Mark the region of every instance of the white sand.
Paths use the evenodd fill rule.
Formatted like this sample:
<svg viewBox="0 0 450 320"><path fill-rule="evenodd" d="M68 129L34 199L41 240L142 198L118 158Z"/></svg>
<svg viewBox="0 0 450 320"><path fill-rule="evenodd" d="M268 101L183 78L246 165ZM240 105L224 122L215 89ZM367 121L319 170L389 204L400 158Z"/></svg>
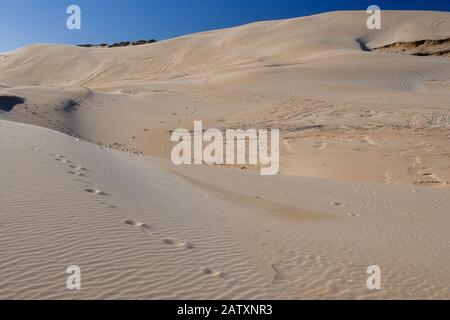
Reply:
<svg viewBox="0 0 450 320"><path fill-rule="evenodd" d="M297 19L257 23L241 27L192 35L145 46L125 48L94 49L55 45L33 45L0 56L0 96L15 95L27 99L26 103L0 115L0 298L324 298L442 298L450 299L450 188L450 59L446 57L421 57L402 54L362 52L358 41L373 49L397 42L450 38L450 14L433 12L383 12L384 30L372 32L365 28L365 12L339 12ZM173 167L168 160L171 148L169 131L178 128L192 128L193 120L203 120L212 128L280 128L282 132L281 176L263 178L251 169L192 167ZM67 291L65 269L74 263L82 268L82 291ZM366 267L377 264L382 268L383 290L371 291L366 288ZM95 143L146 155L142 156L98 147Z"/></svg>

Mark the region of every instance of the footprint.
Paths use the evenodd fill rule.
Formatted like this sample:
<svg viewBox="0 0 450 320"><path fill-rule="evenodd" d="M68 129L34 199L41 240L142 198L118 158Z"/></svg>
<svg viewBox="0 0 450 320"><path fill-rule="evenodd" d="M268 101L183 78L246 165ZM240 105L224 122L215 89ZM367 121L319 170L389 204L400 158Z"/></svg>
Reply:
<svg viewBox="0 0 450 320"><path fill-rule="evenodd" d="M195 247L193 244L186 242L179 241L175 239L162 239L162 242L168 245L176 246L177 247L187 249L194 249Z"/></svg>
<svg viewBox="0 0 450 320"><path fill-rule="evenodd" d="M149 232L153 230L153 227L150 226L146 224L142 224L140 227L142 228L142 230Z"/></svg>
<svg viewBox="0 0 450 320"><path fill-rule="evenodd" d="M186 242L182 242L177 245L180 247L186 249L195 249L195 246L193 244Z"/></svg>
<svg viewBox="0 0 450 320"><path fill-rule="evenodd" d="M337 206L344 207L345 205L345 204L338 202L332 202L331 204L335 206Z"/></svg>
<svg viewBox="0 0 450 320"><path fill-rule="evenodd" d="M68 173L72 175L76 175L80 177L88 177L88 176L82 173L73 171L68 171Z"/></svg>
<svg viewBox="0 0 450 320"><path fill-rule="evenodd" d="M74 165L70 165L70 168L81 171L87 171L85 172L89 171L89 170L81 166Z"/></svg>
<svg viewBox="0 0 450 320"><path fill-rule="evenodd" d="M223 278L225 275L225 273L211 269L212 268L201 268L201 272L205 275L216 277L218 277Z"/></svg>
<svg viewBox="0 0 450 320"><path fill-rule="evenodd" d="M84 189L84 191L89 193L98 195L107 196L108 194L100 190L90 189Z"/></svg>
<svg viewBox="0 0 450 320"><path fill-rule="evenodd" d="M357 218L362 217L358 214L352 213L348 213L346 214L350 217L359 217Z"/></svg>
<svg viewBox="0 0 450 320"><path fill-rule="evenodd" d="M57 155L56 157L55 155L55 160L59 162L71 164L73 163L65 158L65 157Z"/></svg>
<svg viewBox="0 0 450 320"><path fill-rule="evenodd" d="M136 228L140 228L143 232L144 231L148 233L150 233L153 231L153 227L147 224L145 224L136 220L124 220L126 221L122 221L129 226Z"/></svg>
<svg viewBox="0 0 450 320"><path fill-rule="evenodd" d="M174 245L175 244L175 240L171 239L163 239L163 241L162 239L163 243L170 245Z"/></svg>
<svg viewBox="0 0 450 320"><path fill-rule="evenodd" d="M141 222L133 220L125 220L124 223L130 226L137 227L141 227L143 224Z"/></svg>

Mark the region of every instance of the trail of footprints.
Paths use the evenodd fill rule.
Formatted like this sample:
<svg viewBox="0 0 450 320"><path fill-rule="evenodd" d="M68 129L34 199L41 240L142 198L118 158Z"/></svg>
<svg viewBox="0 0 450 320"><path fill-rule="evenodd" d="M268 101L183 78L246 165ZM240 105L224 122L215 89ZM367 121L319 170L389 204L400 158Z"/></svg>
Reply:
<svg viewBox="0 0 450 320"><path fill-rule="evenodd" d="M341 207L343 208L347 206L343 203L336 201L332 202L329 204L337 207ZM346 213L348 217L353 218L361 218L361 215L358 214L353 212L348 212Z"/></svg>
<svg viewBox="0 0 450 320"><path fill-rule="evenodd" d="M89 172L89 170L88 169L78 165L59 154L51 154L52 158L53 156L56 162L57 161L68 165L69 169L68 174L70 175L77 176L81 178L88 178L87 172ZM84 192L95 195L103 196L107 196L108 194L102 190L90 188L85 188ZM109 205L105 203L101 204L109 208L115 208L115 206ZM84 181L85 183L90 184L90 182L88 181Z"/></svg>
<svg viewBox="0 0 450 320"><path fill-rule="evenodd" d="M87 168L78 165L68 159L62 155L58 154L50 154L54 159L55 161L66 164L69 168L67 172L70 175L77 176L81 178L88 178L87 172L90 172ZM136 220L128 219L123 221L123 223L130 227L138 229L152 236L158 235L152 226L149 225ZM192 243L187 242L172 238L159 237L161 238L161 243L170 246L186 250L192 250L196 248ZM202 275L221 278L225 278L225 273L211 268L203 267L199 269ZM93 188L87 188L83 191L89 194L101 196L108 196L108 194L101 190ZM112 209L116 209L118 207L102 201L101 206ZM42 152L42 150L36 147L30 145L31 150L37 152ZM88 181L83 181L86 183L91 183Z"/></svg>
<svg viewBox="0 0 450 320"><path fill-rule="evenodd" d="M165 238L161 237L161 243L166 245L175 247L186 250L192 250L196 248L192 243L187 242L172 238ZM124 220L123 223L129 226L140 230L149 234L153 236L157 235L157 233L152 226L149 225L136 220L132 220ZM219 271L209 268L202 267L200 270L201 274L214 277L223 278L226 276L224 272Z"/></svg>
<svg viewBox="0 0 450 320"><path fill-rule="evenodd" d="M56 161L68 164L70 171L68 171L68 174L85 178L89 177L84 173L89 171L89 170L81 166L75 164L63 156L58 154L52 154L52 155ZM188 242L181 241L177 239L167 238L162 238L161 242L167 245L174 246L179 248L188 249L193 249L196 247L194 245ZM125 220L124 223L129 226L141 229L149 234L154 235L153 228L146 224L138 221L132 220ZM87 188L83 190L90 194L102 196L108 196L108 194L102 190L91 188ZM107 204L108 203L102 203L102 206L110 208L117 208L116 206ZM216 274L216 272L207 272L207 274Z"/></svg>
<svg viewBox="0 0 450 320"><path fill-rule="evenodd" d="M81 181L87 184L91 184L91 181L81 180L83 178L88 178L87 172L90 171L86 168L76 164L62 155L53 153L49 155L54 158L55 161L68 165L69 169L70 170L66 172L70 175L76 176L81 179L77 181ZM83 191L89 194L103 196L108 196L108 194L102 190L90 188L83 189ZM43 150L34 145L28 145L30 149L34 152L43 152ZM102 206L113 209L118 207L116 206L105 203L101 203ZM79 141L79 139L76 140Z"/></svg>
<svg viewBox="0 0 450 320"><path fill-rule="evenodd" d="M195 247L194 245L188 242L181 241L177 239L169 238L163 238L162 237L161 242L167 245L173 246L185 249L194 249ZM154 228L146 224L139 221L133 220L124 220L123 222L127 225L136 228L140 229L150 234L151 235L156 235Z"/></svg>

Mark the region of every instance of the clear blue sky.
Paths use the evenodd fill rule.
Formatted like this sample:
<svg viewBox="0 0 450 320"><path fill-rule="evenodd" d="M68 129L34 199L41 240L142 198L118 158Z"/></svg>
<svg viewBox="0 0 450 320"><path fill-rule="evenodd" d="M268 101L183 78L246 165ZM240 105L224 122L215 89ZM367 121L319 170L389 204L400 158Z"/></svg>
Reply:
<svg viewBox="0 0 450 320"><path fill-rule="evenodd" d="M256 21L296 17L329 11L342 10L365 10L369 5L376 4L383 9L400 10L427 10L450 11L450 0L337 0L333 1L325 0L78 0L0 0L0 52L14 49L32 43L65 43L72 44L113 42L154 38L160 40L200 31L229 27ZM66 8L71 4L80 5L82 12L82 30L70 31L66 28Z"/></svg>

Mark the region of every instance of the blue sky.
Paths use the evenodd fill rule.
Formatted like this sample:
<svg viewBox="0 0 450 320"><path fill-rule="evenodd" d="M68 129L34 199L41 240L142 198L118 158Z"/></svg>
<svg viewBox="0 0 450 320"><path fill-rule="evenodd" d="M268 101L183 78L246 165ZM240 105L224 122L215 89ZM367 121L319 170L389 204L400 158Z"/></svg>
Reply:
<svg viewBox="0 0 450 320"><path fill-rule="evenodd" d="M278 19L303 16L322 12L338 10L365 10L369 5L376 4L383 9L402 10L427 10L450 11L450 0L374 0L368 1L348 0L336 1L320 0L79 0L0 0L0 52L14 49L32 43L66 43L70 44L114 42L129 40L149 39L153 38L161 40L195 32L234 26L256 21ZM82 29L69 31L66 27L66 8L72 4L79 5L82 11Z"/></svg>

